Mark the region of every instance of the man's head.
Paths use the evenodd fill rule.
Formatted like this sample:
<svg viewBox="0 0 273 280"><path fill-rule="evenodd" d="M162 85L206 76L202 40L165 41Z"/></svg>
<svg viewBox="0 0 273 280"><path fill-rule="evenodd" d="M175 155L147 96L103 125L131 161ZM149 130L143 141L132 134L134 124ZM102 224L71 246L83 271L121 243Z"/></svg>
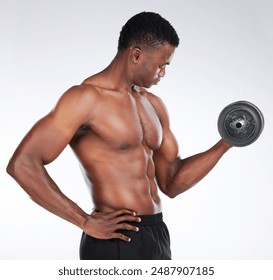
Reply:
<svg viewBox="0 0 273 280"><path fill-rule="evenodd" d="M153 48L163 44L167 43L175 47L179 46L179 38L175 30L169 22L163 18L158 14L150 12L143 12L134 16L130 19L126 23L121 30L118 45L118 50L120 51L132 47L149 48Z"/></svg>

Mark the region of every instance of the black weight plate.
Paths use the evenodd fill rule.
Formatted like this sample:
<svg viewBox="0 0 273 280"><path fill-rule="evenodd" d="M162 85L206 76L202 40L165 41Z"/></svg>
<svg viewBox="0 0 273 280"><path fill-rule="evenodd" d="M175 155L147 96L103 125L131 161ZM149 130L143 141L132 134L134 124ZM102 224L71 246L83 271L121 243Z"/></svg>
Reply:
<svg viewBox="0 0 273 280"><path fill-rule="evenodd" d="M233 146L241 147L246 146L251 144L258 139L263 130L264 124L264 119L263 115L259 109L253 104L247 101L239 101L231 104L225 107L220 114L218 120L218 129L220 134L222 138Z"/></svg>

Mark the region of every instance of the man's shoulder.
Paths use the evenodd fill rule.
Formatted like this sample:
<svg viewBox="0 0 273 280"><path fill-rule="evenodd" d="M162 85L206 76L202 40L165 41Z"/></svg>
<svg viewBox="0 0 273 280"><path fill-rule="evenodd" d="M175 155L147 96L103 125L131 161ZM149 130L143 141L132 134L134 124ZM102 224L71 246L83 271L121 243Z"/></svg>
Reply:
<svg viewBox="0 0 273 280"><path fill-rule="evenodd" d="M75 117L76 116L84 115L89 116L91 111L90 108L94 108L98 103L100 97L98 89L94 85L90 84L82 84L78 85L73 85L61 95L57 103L51 113L62 112L66 112L64 111L70 112L70 115Z"/></svg>
<svg viewBox="0 0 273 280"><path fill-rule="evenodd" d="M66 97L77 100L82 99L89 100L93 100L98 98L99 91L98 87L90 83L81 83L83 84L75 85L71 86L63 95L63 97Z"/></svg>

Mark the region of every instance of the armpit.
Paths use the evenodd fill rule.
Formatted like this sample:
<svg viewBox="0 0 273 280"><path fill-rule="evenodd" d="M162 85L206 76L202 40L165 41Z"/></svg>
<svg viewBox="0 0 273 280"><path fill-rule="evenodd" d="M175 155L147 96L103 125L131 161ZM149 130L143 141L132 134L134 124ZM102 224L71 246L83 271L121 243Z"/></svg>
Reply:
<svg viewBox="0 0 273 280"><path fill-rule="evenodd" d="M76 132L73 138L76 138L86 134L87 133L91 130L90 126L88 124L84 124L80 126Z"/></svg>

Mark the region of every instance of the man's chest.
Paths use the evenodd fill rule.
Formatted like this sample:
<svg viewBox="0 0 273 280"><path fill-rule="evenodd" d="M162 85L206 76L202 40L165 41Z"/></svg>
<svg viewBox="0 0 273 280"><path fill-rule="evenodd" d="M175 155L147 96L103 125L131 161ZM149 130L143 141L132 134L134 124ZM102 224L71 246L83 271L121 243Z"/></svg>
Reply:
<svg viewBox="0 0 273 280"><path fill-rule="evenodd" d="M153 150L159 149L162 139L162 129L161 124L155 110L150 102L144 97L135 98L131 97L125 100L113 99L106 100L97 106L95 114L90 126L92 131L104 141L108 143L112 146L123 148L129 148L127 147L143 144Z"/></svg>

